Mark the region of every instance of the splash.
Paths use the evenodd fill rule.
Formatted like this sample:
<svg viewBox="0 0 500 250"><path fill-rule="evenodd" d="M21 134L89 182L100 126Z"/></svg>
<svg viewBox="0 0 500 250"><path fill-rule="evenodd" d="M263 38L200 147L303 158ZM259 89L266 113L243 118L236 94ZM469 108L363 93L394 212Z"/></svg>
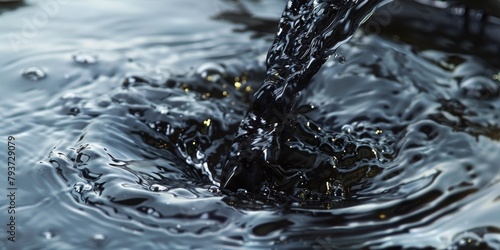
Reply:
<svg viewBox="0 0 500 250"><path fill-rule="evenodd" d="M346 138L331 138L330 142L317 142L311 146L321 145L328 148L309 162L299 167L295 164L283 164L284 154L294 154L298 152L289 152L288 148L293 148L294 131L303 129L296 125L297 117L296 104L301 91L308 85L312 78L331 55L336 51L338 47L350 38L358 27L366 20L377 7L387 2L375 0L355 1L348 0L340 1L306 1L290 0L287 4L280 21L276 37L267 55L267 77L260 89L255 93L251 107L242 122L233 143L232 150L223 171L221 181L223 188L234 191L242 189L252 192L269 189L290 192L294 190L303 195L302 191L306 188L314 192L341 197L345 195L344 188L347 182L336 177L340 173L336 168L349 157L372 159L376 157L371 148L364 146L357 147ZM315 134L313 138L327 138L322 134ZM338 152L334 154L334 148L341 148ZM322 184L313 186L313 182Z"/></svg>

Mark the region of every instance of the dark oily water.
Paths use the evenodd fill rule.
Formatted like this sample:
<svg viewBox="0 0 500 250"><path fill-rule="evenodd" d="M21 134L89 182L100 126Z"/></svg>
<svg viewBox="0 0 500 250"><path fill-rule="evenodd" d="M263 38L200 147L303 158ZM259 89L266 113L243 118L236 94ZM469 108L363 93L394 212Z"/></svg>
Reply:
<svg viewBox="0 0 500 250"><path fill-rule="evenodd" d="M240 190L255 192L261 190L266 193L277 190L287 193L296 188L300 196L308 196L310 191L331 194L343 193L343 183L338 183L340 178L334 177L338 172L333 161L338 157L343 159L343 155L324 157L313 152L295 153L284 148L302 148L300 135L292 141L295 133L295 105L300 91L305 88L313 76L342 42L351 37L360 24L381 1L298 1L290 0L287 4L279 24L279 29L274 42L267 56L267 77L263 85L254 96L251 107L241 124L235 139L229 159L224 168L221 181L224 188L234 191ZM327 142L316 141L318 136L324 139L325 135L316 135L312 132L303 136L313 141L310 146L333 152L335 148ZM372 151L361 153L370 158ZM339 147L346 146L342 140ZM289 126L290 131L282 131ZM283 140L288 143L281 146ZM348 154L356 153L352 149ZM300 169L309 172L304 173Z"/></svg>
<svg viewBox="0 0 500 250"><path fill-rule="evenodd" d="M225 249L242 247L269 249L385 249L389 248L500 249L500 178L498 169L500 140L500 70L497 56L464 49L470 40L455 27L438 21L449 15L472 26L499 27L493 22L466 18L449 9L418 5L415 10L436 14L418 16L405 2L386 5L374 13L374 18L390 11L393 20L405 20L411 15L413 22L380 23L381 35L371 34L369 26L361 27L351 40L336 50L347 58L343 65L332 55L307 86L310 76L296 82L291 74L302 75L301 68L286 70L271 61L268 73L266 56L273 41L285 2L258 1L232 2L183 0L134 2L98 1L77 1L65 4L34 37L14 52L9 40L2 40L0 50L2 139L13 134L17 143L17 243L7 242L5 229L1 232L0 249ZM274 182L255 183L255 192L222 194L219 190L220 177L240 124L249 110L255 109L250 101L264 81L265 86L292 92L275 115L288 113L279 124L281 132L269 146L268 160L255 167L273 167ZM42 9L36 0L0 10L0 25L6 34L20 32L24 16L30 18ZM448 42L437 46L399 35L409 31L416 37L429 37L428 41L464 41L458 46ZM418 32L422 25L457 30L446 34ZM299 170L304 177L302 187L288 170ZM499 44L481 40L486 51L495 51ZM276 182L281 175L292 184L290 189ZM6 216L6 196L1 196L1 215ZM326 56L333 52L332 44L325 44ZM299 65L307 59L296 58L293 63ZM267 77L274 68L279 76ZM338 35L348 39L348 32Z"/></svg>

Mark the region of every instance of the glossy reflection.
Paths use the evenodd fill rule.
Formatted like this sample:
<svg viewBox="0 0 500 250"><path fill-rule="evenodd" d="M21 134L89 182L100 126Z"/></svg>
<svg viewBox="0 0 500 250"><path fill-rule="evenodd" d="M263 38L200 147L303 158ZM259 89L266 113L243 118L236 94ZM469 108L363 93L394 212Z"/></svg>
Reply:
<svg viewBox="0 0 500 250"><path fill-rule="evenodd" d="M285 190L294 196L265 185L255 193L240 191L230 195L223 194L219 187L222 168L239 126L251 104L251 98L267 77L265 59L275 32L250 25L251 19L244 17L245 24L218 17L220 13L239 13L233 1L200 1L182 0L133 2L70 1L20 52L12 53L8 43L0 45L0 71L2 78L0 125L4 135L14 135L18 141L19 215L19 241L13 249L176 249L191 248L362 249L429 249L500 249L499 192L499 119L498 77L500 69L493 53L489 57L474 50L467 53L460 47L428 46L444 35L455 35L457 42L462 36L456 33L419 32L414 23L397 22L407 14L394 15L394 22L378 35L359 30L350 41L339 48L346 60L342 65L333 55L296 100L296 117L283 128L285 139L279 142L281 150L278 160L297 169L316 163L316 169L304 168L302 174L308 178L302 184L304 188ZM278 20L285 3L280 1L244 1L243 5L258 20ZM16 23L40 10L38 5L26 0L27 5L1 13L0 24L5 32L19 32ZM37 65L43 68L46 77L34 82L23 76L23 70ZM336 181L315 183L313 179L329 175L333 164L337 167ZM390 31L428 38L429 44L413 39L395 38ZM96 57L96 64L75 62L74 55L89 54L80 62ZM422 17L427 23L439 17L434 15ZM5 241L0 241L0 248L12 249ZM330 199L321 199L328 192Z"/></svg>

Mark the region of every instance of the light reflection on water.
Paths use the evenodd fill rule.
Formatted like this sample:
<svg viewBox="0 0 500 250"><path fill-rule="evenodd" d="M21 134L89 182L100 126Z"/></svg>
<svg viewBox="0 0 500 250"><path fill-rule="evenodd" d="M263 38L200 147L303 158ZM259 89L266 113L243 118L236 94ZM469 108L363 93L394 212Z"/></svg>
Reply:
<svg viewBox="0 0 500 250"><path fill-rule="evenodd" d="M282 10L283 1L248 1L244 3L257 18L251 18L235 5L220 1L120 2L77 1L65 4L14 54L8 39L0 42L2 86L0 93L2 138L14 134L18 142L18 243L11 244L3 240L0 244L8 249L68 249L181 248L188 245L194 248L266 247L287 248L314 247L318 249L371 247L384 248L394 246L443 248L469 241L480 246L484 240L494 248L499 246L499 190L498 157L499 119L498 64L476 56L442 52L433 48L424 48L372 35L366 37L360 34L340 48L347 62L329 61L302 95L300 105L316 107L305 111L302 119L320 125L326 136L345 136L350 143L369 145L386 158L379 166L381 173L371 178L363 178L351 200L320 209L299 206L283 207L242 196L224 197L213 183L218 181L221 163L254 90L258 88L265 76L264 58L274 35L268 26L275 23ZM22 31L22 20L41 12L40 1L27 1L23 6L0 12L0 23L5 35ZM310 135L310 128L302 126L304 136Z"/></svg>

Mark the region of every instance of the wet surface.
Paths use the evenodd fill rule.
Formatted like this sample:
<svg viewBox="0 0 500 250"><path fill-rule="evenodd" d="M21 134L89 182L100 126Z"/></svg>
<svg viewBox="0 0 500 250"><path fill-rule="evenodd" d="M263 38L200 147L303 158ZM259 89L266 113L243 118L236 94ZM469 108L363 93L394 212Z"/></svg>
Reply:
<svg viewBox="0 0 500 250"><path fill-rule="evenodd" d="M38 1L26 1L24 5L1 9L0 22L4 34L19 34L21 43L2 40L0 47L0 70L2 81L0 120L3 137L16 136L18 161L17 243L8 243L3 231L1 246L8 249L61 249L77 247L81 249L168 248L247 248L386 249L390 247L458 249L500 249L500 176L498 168L500 145L500 69L497 57L478 48L499 48L486 42L470 52L460 44L443 48L439 34L419 32L417 19L406 27L399 22L383 25L379 34L362 27L351 40L338 49L339 56L330 58L297 99L296 118L284 127L286 139L280 142L281 153L275 164L302 170L307 179L297 188L276 190L270 187L251 192L222 193L218 188L222 169L240 123L250 106L252 96L266 79L266 55L273 41L279 19L284 1L245 1L240 5L231 1L103 2L84 1L61 4L31 38L23 37L23 17L29 21L43 9ZM401 12L392 16L392 21L409 15ZM410 37L429 37L426 44ZM7 206L1 205L2 218L6 218Z"/></svg>
<svg viewBox="0 0 500 250"><path fill-rule="evenodd" d="M355 144L339 141L336 146L344 147L335 155L333 147L326 142L309 142L319 138L325 138L326 134L315 134L311 131L307 134L301 134L296 129L302 123L294 124L297 117L296 105L301 90L307 87L312 78L342 43L350 38L363 21L371 14L380 2L376 1L355 1L324 2L310 1L305 3L301 1L288 1L281 17L275 39L266 57L267 72L266 80L253 96L251 105L241 124L233 142L231 152L224 166L221 178L221 187L234 192L239 191L256 193L261 189L267 194L267 189L289 195L294 188L296 195L303 197L310 195L305 193L313 192L328 195L333 191L333 196L340 196L334 193L343 193L342 177L335 177L338 173L335 161L345 162L343 157L346 153L353 156L360 152L354 152ZM282 142L291 142L293 137L300 149L294 152L292 143L284 146ZM300 164L294 164L285 160L289 155L294 155L293 160ZM349 168L356 159L348 157L351 161L347 164L340 163ZM346 59L335 54L341 64ZM324 151L328 154L318 155L316 151ZM304 143L309 145L310 151L302 146ZM366 153L360 158L370 157ZM330 186L338 190L331 190ZM337 140L331 137L331 141Z"/></svg>

